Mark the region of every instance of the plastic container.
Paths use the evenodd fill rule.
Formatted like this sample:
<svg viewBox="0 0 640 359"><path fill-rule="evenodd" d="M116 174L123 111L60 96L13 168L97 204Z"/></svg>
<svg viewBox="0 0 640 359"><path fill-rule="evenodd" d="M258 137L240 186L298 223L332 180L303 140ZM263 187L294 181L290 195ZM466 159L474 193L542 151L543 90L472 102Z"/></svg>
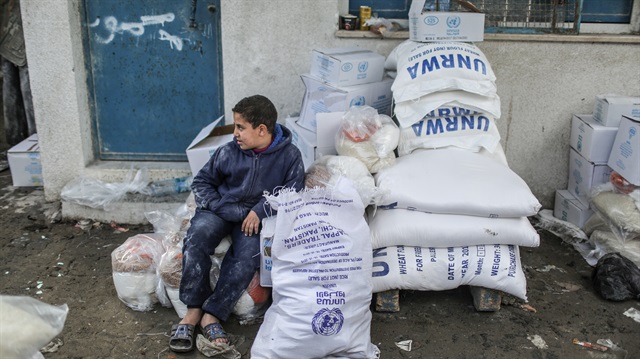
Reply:
<svg viewBox="0 0 640 359"><path fill-rule="evenodd" d="M182 177L163 180L155 181L151 182L147 187L142 190L143 193L153 196L160 196L191 191L191 187L193 176L188 176L186 177Z"/></svg>

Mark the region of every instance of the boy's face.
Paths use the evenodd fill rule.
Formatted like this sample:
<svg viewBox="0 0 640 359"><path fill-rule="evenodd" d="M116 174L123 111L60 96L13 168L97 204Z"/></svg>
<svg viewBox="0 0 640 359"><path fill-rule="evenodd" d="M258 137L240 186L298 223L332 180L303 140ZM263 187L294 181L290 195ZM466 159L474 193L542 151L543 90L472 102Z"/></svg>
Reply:
<svg viewBox="0 0 640 359"><path fill-rule="evenodd" d="M244 116L238 113L233 113L234 123L234 138L242 150L248 150L266 148L271 142L271 134L269 134L265 125L261 124L255 128L252 127L251 123L245 120Z"/></svg>

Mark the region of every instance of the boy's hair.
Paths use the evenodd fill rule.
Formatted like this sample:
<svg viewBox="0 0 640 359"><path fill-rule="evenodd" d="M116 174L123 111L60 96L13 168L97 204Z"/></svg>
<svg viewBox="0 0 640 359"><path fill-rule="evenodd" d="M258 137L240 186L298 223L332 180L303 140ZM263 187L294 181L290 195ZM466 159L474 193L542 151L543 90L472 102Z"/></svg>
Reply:
<svg viewBox="0 0 640 359"><path fill-rule="evenodd" d="M243 98L233 107L232 111L235 113L241 114L245 119L248 122L255 128L262 124L266 126L269 133L274 133L277 120L277 111L274 105L267 97L260 95L255 95Z"/></svg>

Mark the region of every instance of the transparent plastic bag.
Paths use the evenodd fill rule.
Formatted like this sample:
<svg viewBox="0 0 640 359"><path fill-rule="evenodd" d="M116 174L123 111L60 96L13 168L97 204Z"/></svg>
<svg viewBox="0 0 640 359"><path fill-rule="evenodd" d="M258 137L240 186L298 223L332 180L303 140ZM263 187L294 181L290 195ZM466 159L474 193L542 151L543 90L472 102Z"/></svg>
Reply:
<svg viewBox="0 0 640 359"><path fill-rule="evenodd" d="M633 198L627 194L619 193L612 191L602 191L591 198L591 207L609 227L611 231L615 234L617 238L623 242L635 239L640 239L640 213Z"/></svg>
<svg viewBox="0 0 640 359"><path fill-rule="evenodd" d="M400 137L400 130L389 116L382 114L378 114L377 110L369 106L354 106L347 111L344 115L339 129L336 134L336 150L339 155L357 158L365 164L370 173L375 173L384 168L391 166L395 161L395 155L394 151L398 145Z"/></svg>
<svg viewBox="0 0 640 359"><path fill-rule="evenodd" d="M162 255L165 251L162 241L162 235L152 233L150 234L140 234L130 237L111 253L112 265L112 274L114 283L119 299L130 308L137 311L147 311L153 309L154 304L160 301L157 294L159 278L156 271Z"/></svg>
<svg viewBox="0 0 640 359"><path fill-rule="evenodd" d="M123 182L111 183L88 177L80 177L71 181L64 186L61 192L61 198L66 201L94 208L100 209L109 210L112 203L119 200L124 197L127 192L132 193L139 192L148 185L148 177L147 170L144 168L137 171L135 175L133 173L133 168L128 174Z"/></svg>
<svg viewBox="0 0 640 359"><path fill-rule="evenodd" d="M20 296L0 295L0 331L0 354L0 358L44 358L39 350L47 344L62 331L68 312L68 306L64 304L59 306L48 304L28 296Z"/></svg>
<svg viewBox="0 0 640 359"><path fill-rule="evenodd" d="M254 324L260 321L267 309L271 295L271 288L260 286L259 272L257 270L251 281L234 306L233 313L237 318L240 325L249 325ZM212 289L214 289L220 277L220 268L222 261L221 256L212 256L212 266L210 272L210 282Z"/></svg>
<svg viewBox="0 0 640 359"><path fill-rule="evenodd" d="M308 188L317 188L334 187L341 177L345 177L351 180L356 188L365 207L371 204L379 204L383 195L376 185L373 177L364 164L359 159L348 156L324 156L313 163L311 167L307 170L305 177L305 186Z"/></svg>
<svg viewBox="0 0 640 359"><path fill-rule="evenodd" d="M182 241L186 235L187 231L190 226L190 221L195 213L196 206L193 194L191 193L184 204L179 207L176 211L172 213L167 211L160 210L144 212L145 217L154 228L154 233L162 234L164 235L163 242L166 248L167 248L177 245L182 245Z"/></svg>
<svg viewBox="0 0 640 359"><path fill-rule="evenodd" d="M369 31L376 34L382 35L383 38L391 33L396 32L402 30L402 28L399 23L391 21L391 20L375 16L365 21L365 25L369 27Z"/></svg>

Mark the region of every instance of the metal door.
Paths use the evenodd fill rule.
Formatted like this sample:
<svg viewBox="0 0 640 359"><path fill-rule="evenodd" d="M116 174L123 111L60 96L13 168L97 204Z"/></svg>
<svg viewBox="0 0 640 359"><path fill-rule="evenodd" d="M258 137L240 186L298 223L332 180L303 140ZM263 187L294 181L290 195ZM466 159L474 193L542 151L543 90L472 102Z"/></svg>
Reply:
<svg viewBox="0 0 640 359"><path fill-rule="evenodd" d="M224 113L222 83L219 0L84 0L85 50L90 77L89 81L96 150L101 160L156 160L175 161L186 160L185 149L202 128Z"/></svg>

